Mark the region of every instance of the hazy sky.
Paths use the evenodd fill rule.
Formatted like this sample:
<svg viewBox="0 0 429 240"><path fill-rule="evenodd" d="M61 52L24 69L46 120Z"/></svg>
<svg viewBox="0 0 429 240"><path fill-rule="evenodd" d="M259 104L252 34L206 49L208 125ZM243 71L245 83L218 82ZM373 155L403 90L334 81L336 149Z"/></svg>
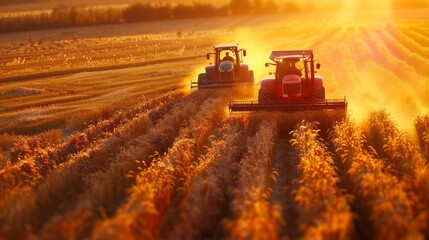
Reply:
<svg viewBox="0 0 429 240"><path fill-rule="evenodd" d="M27 11L34 10L51 9L59 5L76 6L85 5L83 6L100 5L127 5L138 2L145 3L157 3L161 2L180 3L187 3L187 4L195 2L212 4L218 7L229 3L232 0L219 0L215 1L211 0L137 0L57 0L45 1L41 3L20 4L12 5L2 5L7 2L11 3L15 0L0 0L0 12L6 12ZM392 1L401 2L406 3L404 4L428 3L429 0L415 0L411 1L407 0L320 0L316 1L312 0L275 0L282 9L289 2L297 4L304 11L311 8L313 9L332 10L333 8L340 9L356 9L364 3L368 7L384 8L390 5Z"/></svg>
<svg viewBox="0 0 429 240"><path fill-rule="evenodd" d="M49 9L54 7L59 4L76 6L77 5L109 5L130 4L138 2L145 3L157 3L161 2L184 3L191 3L193 2L208 3L212 4L216 6L221 6L229 3L232 0L219 0L215 1L209 0L152 0L63 0L61 1L47 1L40 3L35 3L15 5L5 5L0 8L0 12L13 11L23 11L45 9ZM274 0L280 5L284 5L288 2L293 2L300 5L307 5L309 2L318 5L327 5L339 0L321 0L317 1L309 0ZM6 1L13 2L13 0L0 0L0 5Z"/></svg>

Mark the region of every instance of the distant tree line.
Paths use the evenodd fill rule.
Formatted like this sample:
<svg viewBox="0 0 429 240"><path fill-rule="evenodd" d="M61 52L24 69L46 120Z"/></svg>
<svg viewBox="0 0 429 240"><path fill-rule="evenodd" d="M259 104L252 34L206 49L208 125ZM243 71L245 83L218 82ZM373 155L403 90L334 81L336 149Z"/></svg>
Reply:
<svg viewBox="0 0 429 240"><path fill-rule="evenodd" d="M0 32L11 32L18 31L35 30L59 28L70 27L85 26L103 24L111 24L123 22L122 9L114 8L99 8L77 7L69 7L59 6L61 7L56 7L50 11L44 11L36 13L19 14L19 15L12 14L8 16L7 15L0 18Z"/></svg>
<svg viewBox="0 0 429 240"><path fill-rule="evenodd" d="M304 10L292 0L280 5L274 0L231 0L228 4L220 7L216 7L211 4L199 3L174 5L167 3L135 3L125 8L111 7L107 8L99 7L72 7L60 6L49 11L15 15L12 14L8 15L0 14L0 32L7 32L58 28L120 23L137 22L192 18L246 15L255 14L253 15L273 13L287 13L305 11L315 11L316 9L314 4L307 5ZM429 0L393 0L392 2L394 7L429 7Z"/></svg>
<svg viewBox="0 0 429 240"><path fill-rule="evenodd" d="M38 2L45 2L41 0L40 1L28 0L1 0L0 3L0 5L9 5L22 4Z"/></svg>
<svg viewBox="0 0 429 240"><path fill-rule="evenodd" d="M174 5L167 3L154 3L150 4L136 3L124 8L112 7L106 8L78 6L80 7L70 7L62 6L56 7L50 11L32 13L16 15L13 14L0 16L0 32L7 32L46 29L95 25L135 22L178 19L211 17L256 14L278 13L281 12L279 7L274 0L232 0L229 4L220 7L216 7L211 4L199 3ZM288 12L292 11L299 11L299 7L292 2L288 2L283 9Z"/></svg>

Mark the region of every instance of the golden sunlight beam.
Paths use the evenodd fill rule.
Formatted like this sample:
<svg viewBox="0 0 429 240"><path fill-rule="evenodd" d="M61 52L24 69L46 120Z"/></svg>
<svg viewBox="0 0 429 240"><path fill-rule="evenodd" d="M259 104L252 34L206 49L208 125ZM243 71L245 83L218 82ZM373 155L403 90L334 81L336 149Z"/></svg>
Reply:
<svg viewBox="0 0 429 240"><path fill-rule="evenodd" d="M370 0L345 0L343 1L339 1L338 17L342 20L348 20L363 21L368 20L385 21L385 20L389 21L391 18L391 0L376 0L378 1Z"/></svg>

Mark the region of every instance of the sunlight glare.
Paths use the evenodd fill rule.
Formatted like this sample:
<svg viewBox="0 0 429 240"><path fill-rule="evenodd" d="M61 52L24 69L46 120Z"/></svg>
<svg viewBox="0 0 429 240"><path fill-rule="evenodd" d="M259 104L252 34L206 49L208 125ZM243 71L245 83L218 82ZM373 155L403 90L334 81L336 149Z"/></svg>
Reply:
<svg viewBox="0 0 429 240"><path fill-rule="evenodd" d="M365 0L344 0L346 1L341 1L338 12L338 18L345 23L350 23L372 21L376 21L387 22L391 20L391 0L379 0L375 1Z"/></svg>

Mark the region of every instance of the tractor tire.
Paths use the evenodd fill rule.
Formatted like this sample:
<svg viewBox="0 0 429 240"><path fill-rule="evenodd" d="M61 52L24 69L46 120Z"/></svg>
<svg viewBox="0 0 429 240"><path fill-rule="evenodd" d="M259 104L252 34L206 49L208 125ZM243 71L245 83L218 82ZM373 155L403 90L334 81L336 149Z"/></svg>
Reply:
<svg viewBox="0 0 429 240"><path fill-rule="evenodd" d="M259 89L258 96L258 102L264 102L272 100L271 98L272 96L271 97L271 92L269 90L263 89Z"/></svg>
<svg viewBox="0 0 429 240"><path fill-rule="evenodd" d="M198 75L198 85L206 85L207 83L207 75L206 73L202 73Z"/></svg>
<svg viewBox="0 0 429 240"><path fill-rule="evenodd" d="M321 88L314 88L312 92L312 98L315 99L322 99L324 100L326 98L325 93L325 88L323 87Z"/></svg>

